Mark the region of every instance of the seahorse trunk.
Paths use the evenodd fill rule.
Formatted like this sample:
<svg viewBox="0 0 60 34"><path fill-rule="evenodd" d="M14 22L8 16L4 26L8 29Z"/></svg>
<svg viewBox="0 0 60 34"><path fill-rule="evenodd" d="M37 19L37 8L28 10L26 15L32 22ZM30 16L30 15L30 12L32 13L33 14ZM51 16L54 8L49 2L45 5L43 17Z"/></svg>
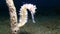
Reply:
<svg viewBox="0 0 60 34"><path fill-rule="evenodd" d="M10 18L11 24L11 28L12 34L17 34L16 30L15 32L14 29L16 27L17 23L17 18L16 9L14 5L13 0L6 0L7 5L9 8Z"/></svg>
<svg viewBox="0 0 60 34"><path fill-rule="evenodd" d="M27 21L28 16L27 9L26 7L23 7L23 10L21 7L20 14L20 20L18 24L18 27L21 27L25 25Z"/></svg>

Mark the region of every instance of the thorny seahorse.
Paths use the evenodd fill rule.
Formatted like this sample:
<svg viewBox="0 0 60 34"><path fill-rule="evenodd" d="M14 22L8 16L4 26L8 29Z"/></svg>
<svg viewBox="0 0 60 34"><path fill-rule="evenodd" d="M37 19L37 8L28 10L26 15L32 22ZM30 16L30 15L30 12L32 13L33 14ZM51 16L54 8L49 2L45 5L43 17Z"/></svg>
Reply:
<svg viewBox="0 0 60 34"><path fill-rule="evenodd" d="M23 26L27 23L28 15L27 9L31 12L31 16L32 16L33 23L35 23L34 16L35 13L37 8L36 7L35 5L31 4L23 4L25 5L21 6L21 8L19 12L21 13L19 13L20 17L19 22L14 30L19 30L19 28Z"/></svg>

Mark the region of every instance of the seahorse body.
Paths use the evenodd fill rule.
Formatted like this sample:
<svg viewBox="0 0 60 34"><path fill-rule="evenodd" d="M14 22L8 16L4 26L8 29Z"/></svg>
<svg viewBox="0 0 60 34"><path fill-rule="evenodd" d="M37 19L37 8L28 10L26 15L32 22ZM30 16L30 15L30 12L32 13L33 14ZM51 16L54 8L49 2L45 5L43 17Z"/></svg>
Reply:
<svg viewBox="0 0 60 34"><path fill-rule="evenodd" d="M19 28L23 26L27 23L28 15L27 8L31 13L33 22L35 23L34 19L34 15L36 11L34 10L36 10L36 6L32 4L23 4L25 5L21 6L21 8L19 12L21 13L19 13L20 17L19 22L14 30L19 30Z"/></svg>
<svg viewBox="0 0 60 34"><path fill-rule="evenodd" d="M27 8L29 10L30 10L32 17L34 23L34 16L33 16L35 12L36 8L36 6L32 4L23 4L25 5L21 6L20 13L20 22L18 26L20 27L26 23L28 18Z"/></svg>

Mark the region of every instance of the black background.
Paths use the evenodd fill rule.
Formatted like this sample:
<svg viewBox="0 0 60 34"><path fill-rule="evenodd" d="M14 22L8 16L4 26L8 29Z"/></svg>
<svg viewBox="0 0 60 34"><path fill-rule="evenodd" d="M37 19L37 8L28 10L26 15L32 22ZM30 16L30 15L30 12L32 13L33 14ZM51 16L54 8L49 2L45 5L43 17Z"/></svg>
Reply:
<svg viewBox="0 0 60 34"><path fill-rule="evenodd" d="M30 3L36 5L37 6L37 10L35 11L37 11L36 15L48 16L52 16L50 15L54 16L58 15L59 17L60 13L60 0L14 0L14 3L17 10L17 14L20 8L20 6L21 6L26 3ZM0 17L5 16L9 16L9 12L8 8L6 4L6 1L4 0L0 0Z"/></svg>

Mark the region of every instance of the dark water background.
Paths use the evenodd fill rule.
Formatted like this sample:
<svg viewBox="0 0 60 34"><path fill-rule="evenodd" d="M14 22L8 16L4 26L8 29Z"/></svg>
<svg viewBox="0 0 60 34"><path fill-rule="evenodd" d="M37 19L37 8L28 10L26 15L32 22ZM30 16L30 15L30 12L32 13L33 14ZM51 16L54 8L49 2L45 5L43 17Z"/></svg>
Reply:
<svg viewBox="0 0 60 34"><path fill-rule="evenodd" d="M60 15L60 2L57 0L28 0L30 1L26 0L17 0L19 1L15 0L14 1L17 11L17 14L20 8L20 6L21 6L26 3L31 3L37 6L37 11L36 9L38 16L39 14L43 16L55 15L53 16L58 15ZM6 4L6 1L4 0L0 0L0 15L3 16L8 16L9 14L8 8Z"/></svg>

